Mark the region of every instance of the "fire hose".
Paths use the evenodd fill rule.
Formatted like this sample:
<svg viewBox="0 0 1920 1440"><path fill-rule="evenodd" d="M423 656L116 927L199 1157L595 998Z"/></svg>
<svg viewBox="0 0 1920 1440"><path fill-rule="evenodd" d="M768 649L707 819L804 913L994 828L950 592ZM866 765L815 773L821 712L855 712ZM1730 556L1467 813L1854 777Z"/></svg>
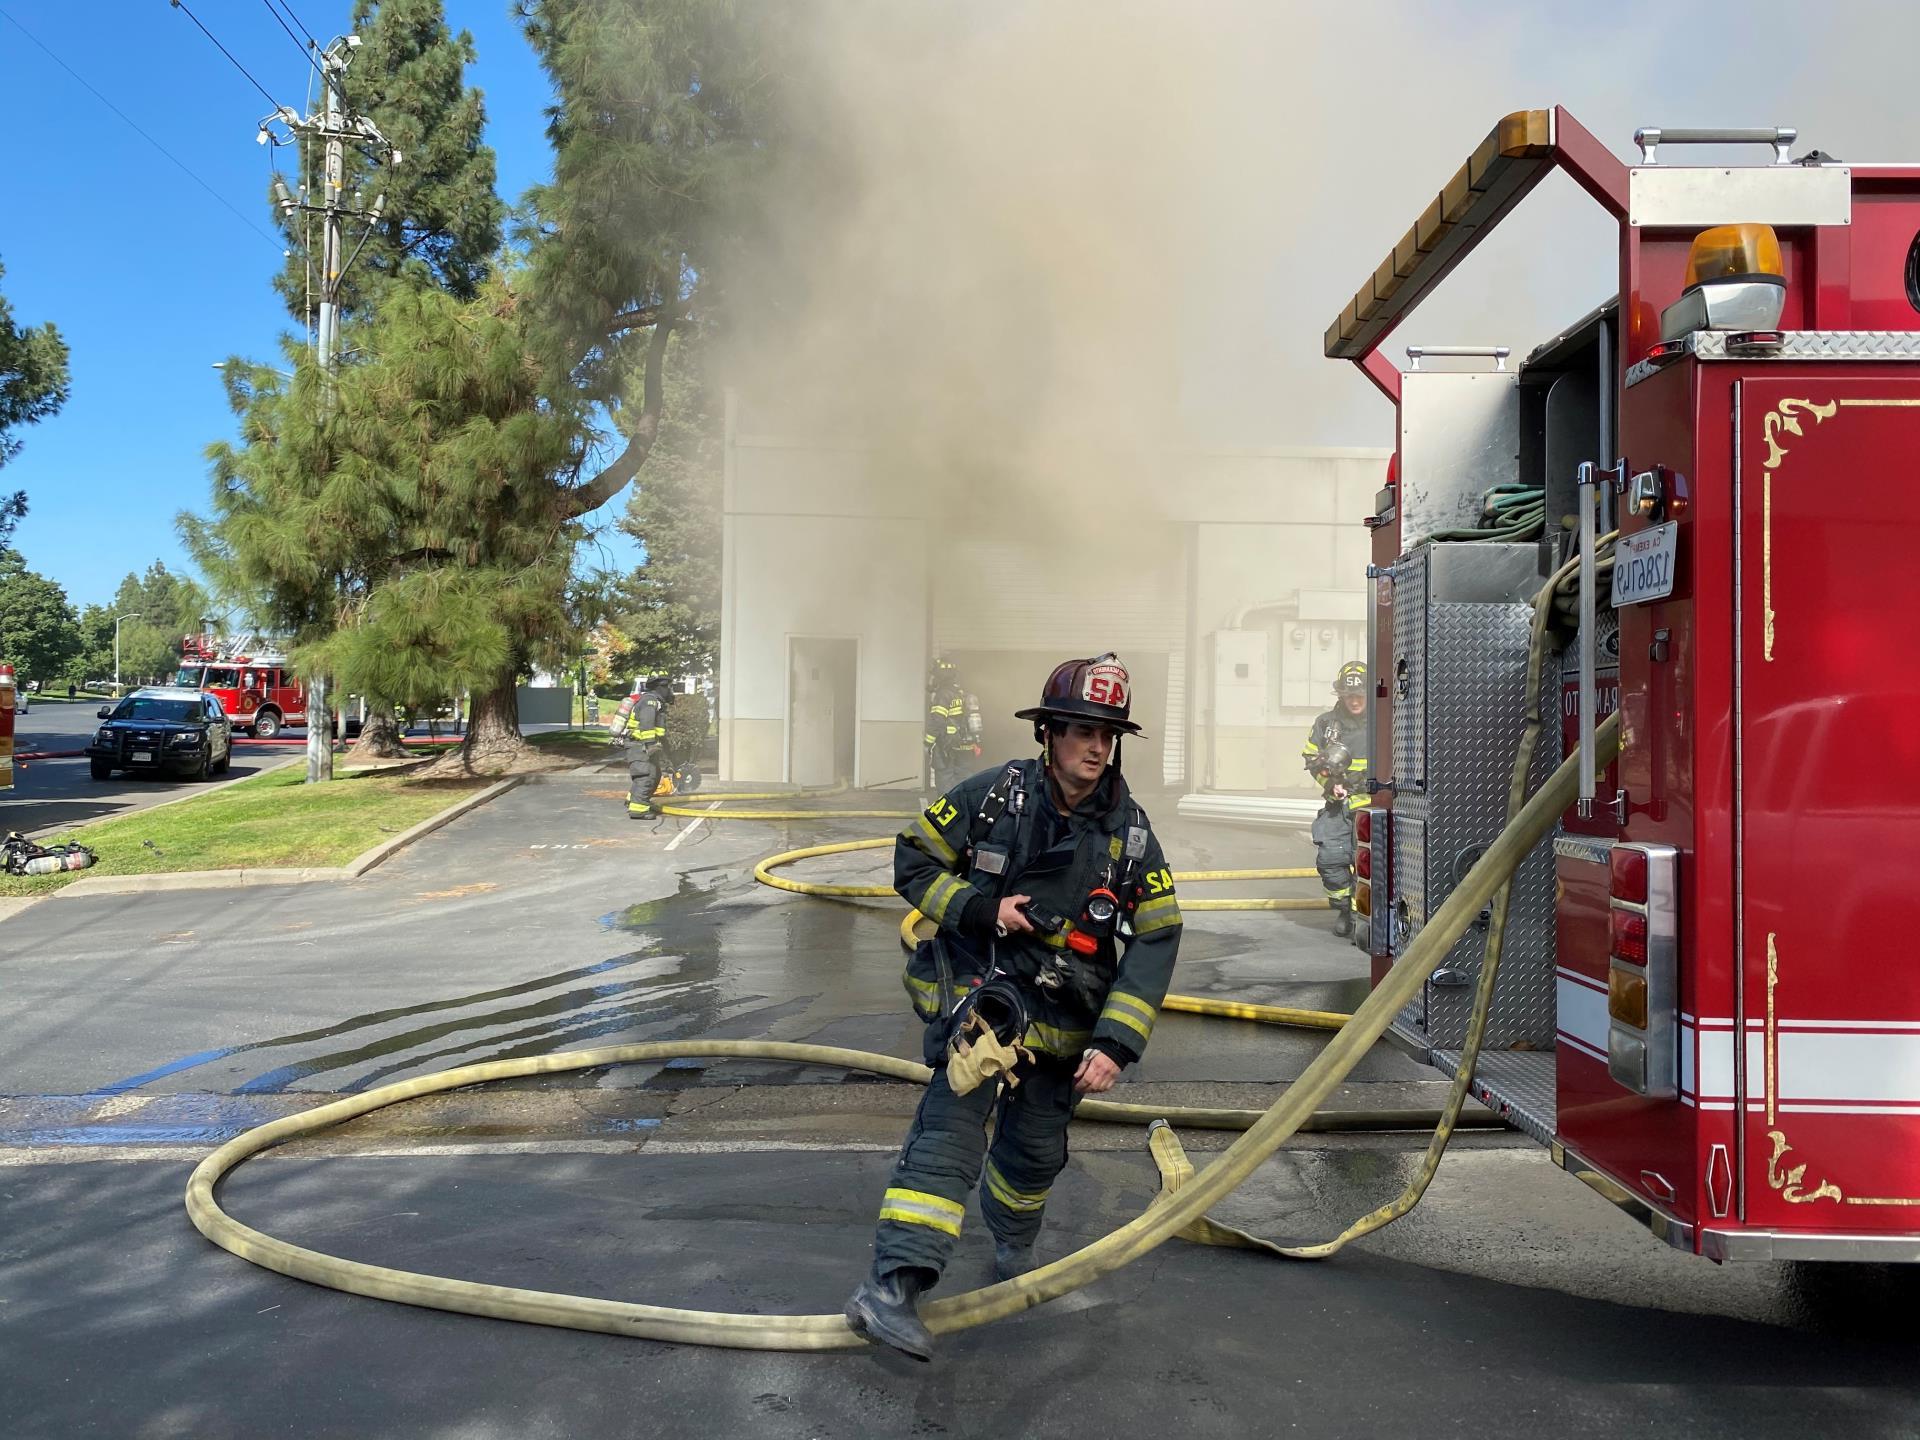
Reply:
<svg viewBox="0 0 1920 1440"><path fill-rule="evenodd" d="M840 1315L752 1315L687 1309L569 1295L415 1273L354 1261L292 1244L237 1221L217 1204L216 1185L232 1168L265 1149L411 1098L497 1080L629 1063L697 1057L759 1058L836 1066L923 1080L924 1068L896 1058L840 1048L776 1042L692 1040L621 1046L478 1064L381 1087L255 1128L223 1144L195 1168L185 1196L189 1219L204 1236L239 1257L277 1272L351 1293L450 1311L659 1340L761 1350L832 1350L861 1346ZM926 1304L921 1314L931 1331L941 1335L1010 1316L1084 1287L1205 1221L1206 1211L1245 1181L1263 1161L1312 1120L1317 1107L1355 1067L1571 803L1578 785L1578 753L1564 761L1495 839L1367 999L1283 1095L1204 1171L1163 1182L1162 1194L1141 1215L1091 1245L1019 1277ZM1616 713L1595 731L1595 763L1609 764L1618 748L1619 718ZM1137 1119L1140 1107L1125 1107L1125 1115L1102 1115L1109 1102L1087 1102L1080 1111L1088 1118ZM1193 1123L1187 1113L1174 1108L1153 1117Z"/></svg>
<svg viewBox="0 0 1920 1440"><path fill-rule="evenodd" d="M865 1052L779 1042L689 1040L616 1047L480 1064L389 1085L256 1128L224 1144L197 1167L188 1187L187 1208L195 1227L220 1246L267 1269L350 1292L440 1309L661 1340L755 1349L818 1350L860 1346L839 1315L771 1316L698 1311L536 1291L391 1270L295 1246L245 1225L219 1209L213 1189L223 1175L254 1153L409 1098L496 1080L626 1063L695 1057L763 1058L839 1066L923 1081L926 1071L913 1063ZM1086 1248L1013 1280L929 1303L922 1314L933 1333L947 1333L1010 1315L1083 1287L1189 1228L1312 1117L1315 1109L1361 1059L1570 802L1577 784L1577 755L1563 763L1480 858L1380 985L1287 1092L1205 1171L1168 1188L1143 1215ZM1610 762L1618 742L1618 717L1609 717L1596 734L1596 763ZM1087 1102L1080 1112L1089 1119L1138 1119L1145 1107L1123 1107L1123 1114L1103 1114L1108 1102ZM1185 1112L1174 1110L1153 1116L1195 1123Z"/></svg>
<svg viewBox="0 0 1920 1440"><path fill-rule="evenodd" d="M1161 1172L1162 1190L1142 1215L1083 1249L1011 1280L929 1303L921 1314L931 1333L944 1334L1013 1315L1084 1287L1171 1239L1260 1248L1290 1258L1321 1259L1411 1210L1430 1183L1459 1119L1487 1025L1505 929L1512 876L1572 801L1578 786L1580 754L1569 755L1529 800L1524 787L1541 727L1539 687L1546 631L1557 599L1574 567L1571 563L1552 576L1536 598L1528 670L1529 714L1510 780L1508 822L1355 1013L1346 1018L1301 1076L1264 1112L1083 1101L1077 1113L1093 1121L1149 1123L1149 1147ZM293 1245L239 1222L219 1207L214 1190L222 1176L258 1152L417 1096L528 1075L679 1058L759 1058L841 1067L925 1083L931 1072L916 1063L874 1053L787 1042L692 1040L620 1046L477 1064L389 1085L254 1128L220 1146L194 1169L185 1198L189 1218L203 1236L244 1259L286 1275L352 1293L449 1311L667 1341L750 1349L811 1351L860 1347L841 1315L775 1316L699 1311L485 1284L367 1264ZM1315 1110L1360 1061L1487 906L1492 914L1470 1025L1458 1072L1422 1165L1401 1195L1321 1245L1282 1247L1210 1220L1206 1214L1295 1133L1338 1126L1342 1116ZM1203 1172L1196 1172L1170 1127L1170 1118L1200 1128L1240 1129L1245 1132ZM1594 733L1595 768L1609 765L1619 749L1620 717L1616 712ZM871 840L846 849L878 848Z"/></svg>

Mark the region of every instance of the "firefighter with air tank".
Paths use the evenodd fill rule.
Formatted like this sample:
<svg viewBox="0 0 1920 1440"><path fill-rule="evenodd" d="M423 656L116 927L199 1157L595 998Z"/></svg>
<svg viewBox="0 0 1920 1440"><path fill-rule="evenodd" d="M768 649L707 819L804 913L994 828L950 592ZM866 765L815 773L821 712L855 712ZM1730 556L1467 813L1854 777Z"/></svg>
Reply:
<svg viewBox="0 0 1920 1440"><path fill-rule="evenodd" d="M925 737L930 782L934 794L944 794L961 780L980 758L978 701L962 685L957 666L947 658L935 656L928 670L928 708Z"/></svg>
<svg viewBox="0 0 1920 1440"><path fill-rule="evenodd" d="M1144 810L1133 800L1119 768L1121 735L1140 733L1130 714L1129 675L1113 654L1064 662L1048 678L1039 704L1016 714L1033 722L1041 756L977 774L939 797L900 834L895 847L895 890L939 928L917 947L903 978L916 1012L925 1023L924 1055L934 1072L881 1201L872 1272L844 1308L855 1333L925 1361L932 1341L917 1312L917 1298L937 1283L959 1237L966 1197L979 1182L982 1212L994 1239L994 1277L1007 1281L1035 1267L1034 1248L1051 1187L1067 1160L1067 1126L1080 1095L1105 1091L1143 1053L1170 981L1182 931L1171 873Z"/></svg>
<svg viewBox="0 0 1920 1440"><path fill-rule="evenodd" d="M631 819L646 818L654 813L652 801L665 769L665 712L672 695L670 682L662 677L652 677L620 703L610 728L613 744L626 747L630 786L626 809Z"/></svg>
<svg viewBox="0 0 1920 1440"><path fill-rule="evenodd" d="M1333 686L1337 705L1315 719L1302 751L1307 770L1322 789L1326 802L1313 823L1311 834L1317 853L1316 864L1329 905L1336 914L1335 932L1343 937L1352 934L1353 845L1351 811L1367 804L1368 743L1366 710L1367 672L1364 662L1349 661L1340 668Z"/></svg>

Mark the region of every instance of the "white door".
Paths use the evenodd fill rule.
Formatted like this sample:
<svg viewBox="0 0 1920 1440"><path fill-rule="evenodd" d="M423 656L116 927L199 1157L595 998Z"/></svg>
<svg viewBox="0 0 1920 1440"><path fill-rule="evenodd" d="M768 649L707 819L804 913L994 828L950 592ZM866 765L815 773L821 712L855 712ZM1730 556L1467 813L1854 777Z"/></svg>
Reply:
<svg viewBox="0 0 1920 1440"><path fill-rule="evenodd" d="M828 786L835 782L835 738L838 724L836 688L833 663L822 642L795 638L790 641L790 780L801 786Z"/></svg>

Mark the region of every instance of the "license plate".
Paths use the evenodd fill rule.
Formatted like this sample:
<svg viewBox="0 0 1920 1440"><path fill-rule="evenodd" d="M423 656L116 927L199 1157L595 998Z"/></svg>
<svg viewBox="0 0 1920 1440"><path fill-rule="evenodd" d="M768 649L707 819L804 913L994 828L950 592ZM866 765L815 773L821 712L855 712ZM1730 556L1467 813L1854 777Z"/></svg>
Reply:
<svg viewBox="0 0 1920 1440"><path fill-rule="evenodd" d="M153 752L149 751L132 751L129 758L136 763L151 763L153 759Z"/></svg>
<svg viewBox="0 0 1920 1440"><path fill-rule="evenodd" d="M1677 523L1668 522L1619 538L1614 547L1615 561L1612 586L1612 601L1615 607L1664 599L1670 596L1674 587L1677 558Z"/></svg>

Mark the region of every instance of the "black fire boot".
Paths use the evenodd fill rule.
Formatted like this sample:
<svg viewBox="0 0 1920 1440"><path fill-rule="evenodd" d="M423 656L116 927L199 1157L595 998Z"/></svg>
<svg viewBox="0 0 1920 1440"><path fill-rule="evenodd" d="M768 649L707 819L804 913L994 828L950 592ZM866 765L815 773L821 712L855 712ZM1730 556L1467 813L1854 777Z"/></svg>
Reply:
<svg viewBox="0 0 1920 1440"><path fill-rule="evenodd" d="M1335 934L1340 937L1348 937L1352 935L1355 927L1354 915L1350 908L1343 907L1336 912Z"/></svg>
<svg viewBox="0 0 1920 1440"><path fill-rule="evenodd" d="M1022 1246L995 1241L993 1277L996 1282L1003 1282L1027 1273L1038 1267L1033 1244Z"/></svg>
<svg viewBox="0 0 1920 1440"><path fill-rule="evenodd" d="M931 1283L930 1272L911 1267L895 1270L885 1275L880 1275L877 1271L857 1288L843 1309L851 1330L868 1342L884 1344L916 1360L924 1362L931 1360L933 1338L917 1314L916 1299Z"/></svg>

